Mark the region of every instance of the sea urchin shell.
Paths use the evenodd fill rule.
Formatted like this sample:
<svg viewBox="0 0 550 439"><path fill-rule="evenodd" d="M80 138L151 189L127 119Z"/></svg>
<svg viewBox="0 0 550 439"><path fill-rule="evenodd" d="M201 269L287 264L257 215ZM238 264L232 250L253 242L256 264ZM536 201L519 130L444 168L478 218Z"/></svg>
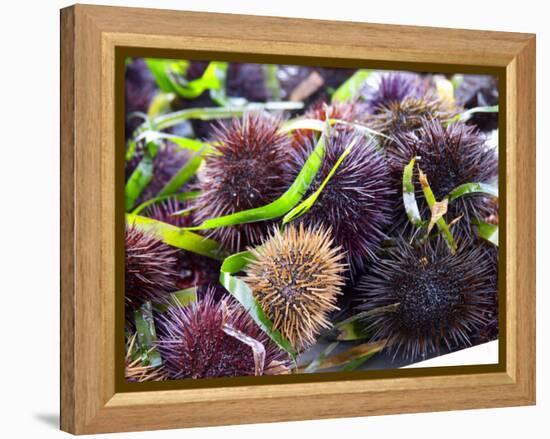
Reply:
<svg viewBox="0 0 550 439"><path fill-rule="evenodd" d="M143 231L132 225L126 225L125 240L125 299L128 304L138 305L144 301L150 300L162 302L168 294L176 290L176 283L178 278L177 263L177 249L170 247L155 237Z"/></svg>
<svg viewBox="0 0 550 439"><path fill-rule="evenodd" d="M265 205L279 197L292 183L293 177L286 163L290 144L288 136L280 132L278 121L267 115L259 113L244 116L242 120L235 119L229 125L216 127L213 143L216 147L216 153L209 155L205 161L205 168L199 175L199 185L202 192L196 203L196 219L199 223L207 219L225 215ZM222 245L232 251L242 250L248 245L254 245L259 243L267 230L268 223L264 222L224 227L212 230L209 235L221 241Z"/></svg>
<svg viewBox="0 0 550 439"><path fill-rule="evenodd" d="M256 324L245 310L238 304L227 296L219 302L214 301L212 294L208 293L204 297L188 307L176 306L172 307L158 318L158 349L164 361L164 367L170 379L227 377L272 374L287 371L291 360ZM257 358L254 354L254 350L250 345L257 346L259 353Z"/></svg>
<svg viewBox="0 0 550 439"><path fill-rule="evenodd" d="M412 360L438 351L443 347L450 349L470 345L472 336L490 323L491 313L497 292L496 278L493 268L495 264L491 254L484 247L469 245L461 247L456 255L452 254L442 239L438 239L415 247L402 240L381 259L374 262L368 274L364 276L357 288L361 292L362 310L373 311L367 321L373 332L373 340L387 340L387 347L396 355L400 353Z"/></svg>
<svg viewBox="0 0 550 439"><path fill-rule="evenodd" d="M303 350L313 343L317 334L324 328L329 328L328 314L337 308L335 303L344 283L345 264L342 249L334 246L328 229L316 228L305 229L302 223L299 227L291 225L281 232L274 230L273 235L260 246L251 250L255 260L250 263L246 271L246 281L251 288L255 297L268 317L272 320L274 329L279 330L286 339L298 350Z"/></svg>

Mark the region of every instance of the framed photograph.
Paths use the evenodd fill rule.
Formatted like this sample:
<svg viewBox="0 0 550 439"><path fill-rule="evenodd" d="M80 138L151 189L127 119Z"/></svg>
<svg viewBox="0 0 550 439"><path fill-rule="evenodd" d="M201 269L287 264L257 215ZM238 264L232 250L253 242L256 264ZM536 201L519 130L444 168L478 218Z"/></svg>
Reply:
<svg viewBox="0 0 550 439"><path fill-rule="evenodd" d="M77 434L535 404L535 35L523 34L77 5L61 10L61 429Z"/></svg>

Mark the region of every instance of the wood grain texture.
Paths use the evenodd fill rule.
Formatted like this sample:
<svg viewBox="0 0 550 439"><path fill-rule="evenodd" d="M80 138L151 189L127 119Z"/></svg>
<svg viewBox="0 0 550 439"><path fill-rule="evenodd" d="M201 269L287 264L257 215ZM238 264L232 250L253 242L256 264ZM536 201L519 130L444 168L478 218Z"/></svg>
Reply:
<svg viewBox="0 0 550 439"><path fill-rule="evenodd" d="M61 50L61 344L61 429L76 434L320 418L534 404L535 395L535 40L533 35L521 34L229 15L76 5L61 12L62 45ZM129 393L116 393L114 376L115 296L114 212L115 208L115 147L114 126L115 48L120 46L204 50L270 55L318 56L325 58L373 61L492 67L506 69L506 203L507 243L506 372L497 373L347 381Z"/></svg>

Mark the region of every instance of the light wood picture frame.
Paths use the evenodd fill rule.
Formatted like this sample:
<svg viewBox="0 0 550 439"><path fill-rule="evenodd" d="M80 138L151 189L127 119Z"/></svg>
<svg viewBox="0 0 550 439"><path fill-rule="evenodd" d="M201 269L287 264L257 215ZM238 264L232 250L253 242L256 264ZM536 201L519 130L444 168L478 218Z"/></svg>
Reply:
<svg viewBox="0 0 550 439"><path fill-rule="evenodd" d="M386 25L82 5L76 5L61 10L61 429L74 434L81 434L280 421L524 405L535 404L535 35L526 34ZM506 272L499 281L500 362L493 367L447 367L389 373L354 374L336 379L324 376L273 383L252 381L236 386L226 384L202 386L147 388L128 388L120 384L121 340L116 335L123 319L120 303L121 261L124 251L120 244L121 223L116 209L120 202L121 167L115 155L120 117L117 111L118 90L123 88L120 64L128 53L151 53L161 55L170 51L212 54L230 59L242 58L255 63L289 59L338 66L364 66L407 69L430 68L434 71L491 72L500 80L500 143L506 147L500 153L500 217L506 228L501 235L500 272Z"/></svg>

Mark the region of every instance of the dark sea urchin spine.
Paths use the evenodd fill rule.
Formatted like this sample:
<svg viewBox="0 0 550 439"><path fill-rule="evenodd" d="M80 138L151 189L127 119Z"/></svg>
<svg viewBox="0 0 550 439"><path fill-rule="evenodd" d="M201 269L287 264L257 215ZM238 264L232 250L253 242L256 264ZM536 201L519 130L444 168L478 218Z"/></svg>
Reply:
<svg viewBox="0 0 550 439"><path fill-rule="evenodd" d="M403 170L413 157L420 157L417 163L426 176L437 200L440 201L458 186L467 183L479 183L496 184L498 177L498 159L494 150L485 146L485 137L474 127L457 122L446 126L436 120L423 120L421 129L413 133L400 134L396 136L394 144L387 152L388 160L390 164L395 191L397 198L396 202L399 206L394 224L398 229L404 226L410 228L402 201L401 191ZM471 238L474 234L472 219L485 219L494 213L494 207L486 195L470 194L449 202L446 218L450 221L460 218L453 228L453 232L458 238L463 237ZM424 200L420 184L417 184L416 189L421 214L424 219L430 218L430 210ZM414 180L417 181L417 170L415 170Z"/></svg>
<svg viewBox="0 0 550 439"><path fill-rule="evenodd" d="M399 240L396 247L389 251L382 259L375 261L368 274L363 277L358 287L361 303L360 310L372 312L366 320L372 332L372 340L387 340L387 347L395 356L399 354L410 360L421 359L432 353L439 353L441 349L454 349L469 346L474 338L490 324L497 295L496 277L494 273L495 260L484 246L465 245L461 247L456 255L452 254L442 240L430 241L418 247L410 245L405 240Z"/></svg>
<svg viewBox="0 0 550 439"><path fill-rule="evenodd" d="M287 373L290 366L290 359L287 353L281 350L256 324L242 307L227 296L218 302L214 301L209 293L188 307L176 306L170 307L167 312L159 316L157 321L158 337L157 347L164 361L164 369L170 379L229 377Z"/></svg>
<svg viewBox="0 0 550 439"><path fill-rule="evenodd" d="M176 283L178 279L177 264L177 249L170 247L152 235L139 229L132 225L127 224L125 235L125 298L127 304L137 306L147 300L161 302L165 301L166 296L177 289Z"/></svg>
<svg viewBox="0 0 550 439"><path fill-rule="evenodd" d="M279 330L282 334L298 351L302 351L315 342L316 337L322 329L330 327L328 316L330 312L337 310L336 301L345 282L344 274L346 266L343 262L344 256L341 248L334 246L330 234L330 230L319 227L305 229L302 223L299 227L291 225L281 232L275 229L271 237L260 246L251 250L255 259L246 268L246 280L265 313L272 320L274 329Z"/></svg>
<svg viewBox="0 0 550 439"><path fill-rule="evenodd" d="M326 151L322 166L309 190L311 192L316 191L349 145L354 144L353 148L330 179L311 208L299 221L311 226L320 225L332 229L335 244L341 246L346 251L349 262L353 270L362 268L366 258L373 257L385 235L385 231L391 220L394 196L392 183L386 161L374 142L366 138L364 134L353 130L340 131L334 130L326 144ZM295 164L299 170L308 158L315 145L313 141L308 141L293 154Z"/></svg>
<svg viewBox="0 0 550 439"><path fill-rule="evenodd" d="M288 165L288 152L290 148L290 138L285 134L280 132L278 120L266 114L246 114L242 119L235 119L227 125L220 125L216 128L212 144L216 145L216 152L206 157L204 169L199 173L199 187L202 192L195 205L197 222L265 205L275 200L291 185L295 175ZM233 252L243 250L246 246L260 243L269 226L270 222L259 222L212 229L208 235L220 241L223 246Z"/></svg>

